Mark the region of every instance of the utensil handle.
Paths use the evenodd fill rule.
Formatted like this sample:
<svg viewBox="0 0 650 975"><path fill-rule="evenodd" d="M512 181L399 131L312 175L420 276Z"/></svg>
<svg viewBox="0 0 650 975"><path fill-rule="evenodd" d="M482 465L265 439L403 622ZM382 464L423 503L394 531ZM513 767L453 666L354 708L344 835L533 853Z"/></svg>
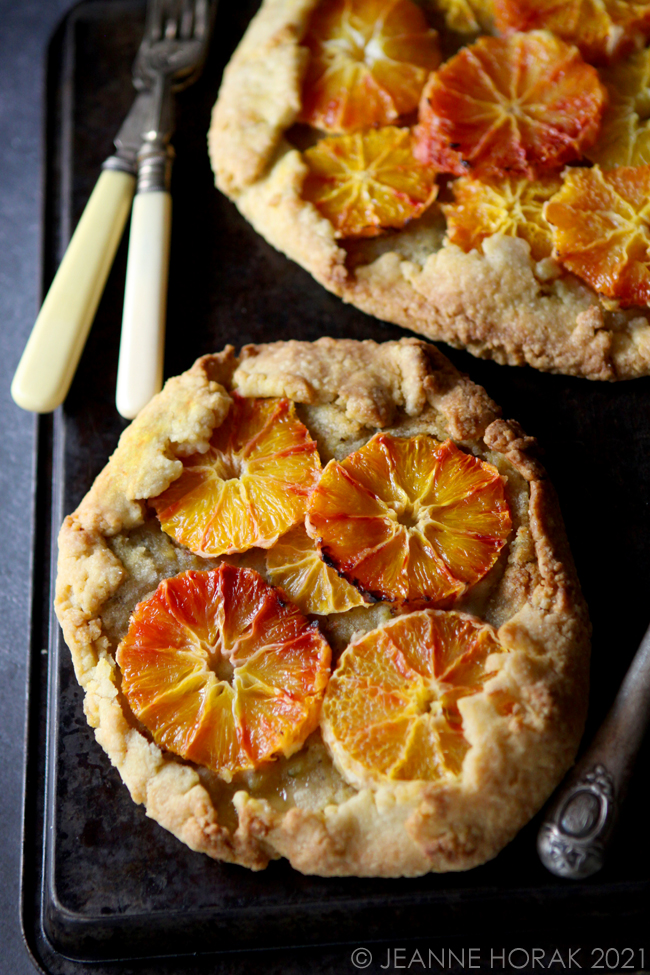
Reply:
<svg viewBox="0 0 650 975"><path fill-rule="evenodd" d="M171 226L171 196L166 190L137 193L134 200L131 224L116 396L117 409L123 417L131 420L162 386L165 326Z"/></svg>
<svg viewBox="0 0 650 975"><path fill-rule="evenodd" d="M609 712L588 750L572 771L548 808L538 835L538 853L546 868L558 876L570 879L583 879L597 872L602 866L635 761L650 718L650 627L644 636Z"/></svg>
<svg viewBox="0 0 650 975"><path fill-rule="evenodd" d="M20 361L11 386L12 398L23 409L41 413L52 411L62 403L68 391L78 364L126 223L135 187L135 177L130 173L106 168L101 174L84 210L48 292Z"/></svg>

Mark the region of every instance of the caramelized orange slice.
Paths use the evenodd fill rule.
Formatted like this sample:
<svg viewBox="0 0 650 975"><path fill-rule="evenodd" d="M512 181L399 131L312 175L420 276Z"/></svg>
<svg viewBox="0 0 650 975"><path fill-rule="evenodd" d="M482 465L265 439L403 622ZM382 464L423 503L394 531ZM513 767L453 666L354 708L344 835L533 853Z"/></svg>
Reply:
<svg viewBox="0 0 650 975"><path fill-rule="evenodd" d="M311 497L305 526L310 536L318 540L323 558L363 591L377 599L410 603L423 601L440 605L456 598L485 575L494 564L512 526L503 483L496 468L458 449L450 440L443 444L424 434L407 439L381 433L341 462L330 461Z"/></svg>
<svg viewBox="0 0 650 975"><path fill-rule="evenodd" d="M330 137L321 141L303 154L310 171L303 185L303 197L311 202L334 226L337 237L374 237L383 231L402 227L415 217L419 217L436 198L435 172L429 167L420 165L413 155L410 130L388 127L375 131Z"/></svg>
<svg viewBox="0 0 650 975"><path fill-rule="evenodd" d="M400 228L426 210L436 197L435 173L430 167L421 165L413 156L410 129L386 127L379 130L323 139L303 154L309 170L303 186L303 197L311 202L334 226L337 237L374 237L384 230Z"/></svg>
<svg viewBox="0 0 650 975"><path fill-rule="evenodd" d="M127 634L116 652L122 675L122 689L134 714L148 728L157 744L182 757L212 769L228 782L236 772L257 768L280 754L289 755L297 750L318 723L322 696L329 676L330 648L318 629L256 572L224 564L210 572L187 572L162 582L152 597L136 606Z"/></svg>
<svg viewBox="0 0 650 975"><path fill-rule="evenodd" d="M348 132L377 125L385 125L416 109L419 97L429 72L440 64L436 32L430 29L420 8L410 0L323 0L316 9L304 42L311 54L302 96L302 120L318 128L332 132Z"/></svg>
<svg viewBox="0 0 650 975"><path fill-rule="evenodd" d="M577 46L586 60L597 62L610 60L643 45L650 34L650 0L553 0L495 0L495 23L500 32L546 29L566 41Z"/></svg>
<svg viewBox="0 0 650 975"><path fill-rule="evenodd" d="M621 167L603 172L597 165L590 169L571 169L566 172L562 189L545 206L545 217L553 226L553 237L557 256L565 267L585 280L598 292L618 300L622 306L650 304L650 165L637 167Z"/></svg>
<svg viewBox="0 0 650 975"><path fill-rule="evenodd" d="M484 178L520 175L533 179L539 171L556 169L564 163L581 157L596 137L607 96L595 69L584 63L578 51L548 33L539 31L529 34L515 34L505 37L482 37L473 45L464 48L430 77L421 98L416 153L420 160L441 170L460 175L472 174Z"/></svg>
<svg viewBox="0 0 650 975"><path fill-rule="evenodd" d="M321 615L345 612L356 606L363 605L364 601L356 588L340 577L335 570L322 561L314 541L307 535L304 525L298 525L285 534L267 554L266 561L268 578L272 585L281 587L302 612Z"/></svg>
<svg viewBox="0 0 650 975"><path fill-rule="evenodd" d="M342 775L356 787L379 785L388 780L452 780L458 775L469 746L463 734L463 720L457 703L464 697L480 692L490 675L488 657L503 650L490 626L461 613L426 610L404 615L354 640L342 655L331 678L324 699L321 722L323 736Z"/></svg>
<svg viewBox="0 0 650 975"><path fill-rule="evenodd" d="M608 93L608 104L603 117L599 136L595 143L586 153L589 159L605 167L645 165L650 163L650 49L646 49L602 71L600 75Z"/></svg>
<svg viewBox="0 0 650 975"><path fill-rule="evenodd" d="M303 519L308 495L318 480L321 467L317 447L306 428L297 418L294 405L286 399L252 399L241 397L235 391L231 409L224 423L214 431L207 453L194 455L184 460L184 472L164 493L151 501L166 532L198 555L212 557L222 554L245 551L255 546L268 548L290 527Z"/></svg>
<svg viewBox="0 0 650 975"><path fill-rule="evenodd" d="M533 260L538 261L551 255L552 249L552 231L542 212L544 204L562 185L561 178L550 176L531 181L524 178L508 177L487 182L466 178L457 179L452 185L455 203L442 206L447 220L447 234L450 242L456 244L466 251L479 247L484 239L496 233L523 238L528 243Z"/></svg>

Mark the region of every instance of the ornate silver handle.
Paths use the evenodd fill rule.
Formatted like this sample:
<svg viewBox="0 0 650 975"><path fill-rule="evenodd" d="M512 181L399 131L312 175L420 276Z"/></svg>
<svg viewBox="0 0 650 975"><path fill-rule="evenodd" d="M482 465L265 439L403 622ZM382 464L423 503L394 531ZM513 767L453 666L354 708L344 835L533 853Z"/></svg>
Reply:
<svg viewBox="0 0 650 975"><path fill-rule="evenodd" d="M609 712L588 750L574 768L551 801L538 835L537 848L541 860L552 873L567 879L583 879L597 872L603 865L606 853L637 754L650 718L650 626L644 636Z"/></svg>

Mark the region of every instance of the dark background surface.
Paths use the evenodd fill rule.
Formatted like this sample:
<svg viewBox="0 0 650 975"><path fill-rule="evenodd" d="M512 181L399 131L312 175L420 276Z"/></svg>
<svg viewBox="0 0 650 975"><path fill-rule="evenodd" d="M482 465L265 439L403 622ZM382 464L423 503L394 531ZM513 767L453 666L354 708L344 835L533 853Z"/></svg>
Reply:
<svg viewBox="0 0 650 975"><path fill-rule="evenodd" d="M2 2L0 85L2 121L1 328L3 378L0 396L5 435L2 439L2 540L6 554L1 565L0 609L3 621L0 693L1 797L5 834L0 895L1 971L18 975L33 970L20 936L18 896L20 822L31 578L36 579L36 604L45 576L46 536L31 565L35 520L46 534L43 505L35 512L35 446L39 434L44 459L52 423L24 414L9 401L8 385L38 308L41 258L55 252L57 243L43 236L43 149L45 58L47 41L69 2L35 0L26 3ZM650 380L607 385L504 368L444 349L459 367L467 371L546 448L545 461L557 487L595 628L591 730L602 718L650 616L648 502L650 495ZM226 343L325 334L388 338L401 333L342 305L253 234L229 203L213 192L202 140L221 61L246 17L247 5L222 0L222 17L210 64L200 87L186 94L191 111L180 111L175 185L185 187L184 205L175 209L166 376L182 371L199 354ZM649 847L638 776L610 865L582 892L553 880L538 866L533 852L534 824L492 866L450 880L449 887L480 886L486 875L506 892L513 876L528 876L539 893L522 909L512 902L491 910L489 923L482 923L473 910L465 931L461 912L454 941L438 940L445 933L435 919L420 931L439 947L482 947L483 970L488 970L486 950L518 946L583 946L582 969L599 958L585 950L597 946L644 947L643 900L632 905L628 896L650 876ZM123 424L111 407L117 340L114 290L101 312L64 413L77 463L69 482L66 511L76 502L110 451ZM77 211L96 178L95 168L110 150L105 117L108 106L119 115L119 101L129 93L119 84L111 91L111 61L93 63L93 46L85 45L86 71L105 87L101 98L87 88L74 145L84 161L73 188ZM288 950L197 960L181 969L211 972L352 972L350 947ZM133 812L113 770L107 770L82 720L72 727L98 763L94 778L108 801L115 797ZM78 823L84 851L107 846L100 821ZM145 835L175 854L176 842L139 816ZM412 954L402 935L406 928L397 918L384 934ZM139 971L180 973L180 963L157 961ZM384 946L366 971L379 972L387 957ZM68 706L78 712L79 692L70 684ZM99 383L90 370L98 360L107 365ZM33 678L43 678L38 651L32 661ZM207 869L204 860L187 854L199 873ZM31 815L29 841L39 818ZM62 971L89 970L63 964ZM53 205L50 170L47 197ZM110 969L130 973L130 964ZM119 258L113 281L119 286ZM560 892L551 905L548 891ZM40 469L42 487L48 471Z"/></svg>

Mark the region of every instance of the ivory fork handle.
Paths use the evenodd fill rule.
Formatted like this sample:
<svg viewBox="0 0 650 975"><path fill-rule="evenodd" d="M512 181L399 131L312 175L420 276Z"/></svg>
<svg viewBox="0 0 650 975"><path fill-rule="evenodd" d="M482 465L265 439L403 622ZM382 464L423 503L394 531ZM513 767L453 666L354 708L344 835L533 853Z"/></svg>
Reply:
<svg viewBox="0 0 650 975"><path fill-rule="evenodd" d="M137 193L134 200L131 224L116 396L117 409L124 418L132 419L162 386L166 310L171 224L171 196L165 189Z"/></svg>
<svg viewBox="0 0 650 975"><path fill-rule="evenodd" d="M20 361L11 386L11 394L16 403L24 409L40 413L50 412L60 405L66 396L76 370L127 220L135 187L135 178L132 174L114 169L105 169L101 173L77 226L48 292Z"/></svg>

